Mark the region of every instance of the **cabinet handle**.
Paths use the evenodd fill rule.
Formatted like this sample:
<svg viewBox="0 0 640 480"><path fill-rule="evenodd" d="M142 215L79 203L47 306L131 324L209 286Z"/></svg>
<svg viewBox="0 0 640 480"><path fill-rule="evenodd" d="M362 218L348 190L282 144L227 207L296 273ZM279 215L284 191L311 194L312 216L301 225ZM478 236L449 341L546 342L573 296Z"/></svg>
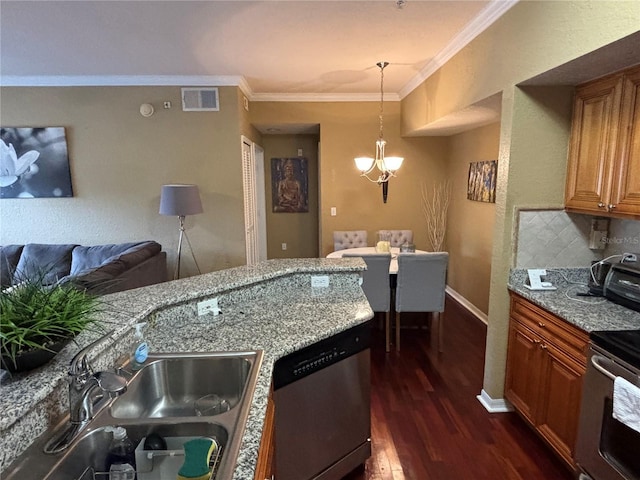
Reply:
<svg viewBox="0 0 640 480"><path fill-rule="evenodd" d="M546 344L542 344L541 343L540 348L544 350L544 349L548 349L547 348Z"/></svg>
<svg viewBox="0 0 640 480"><path fill-rule="evenodd" d="M538 326L542 328L546 327L544 326L546 325L542 322L538 322Z"/></svg>
<svg viewBox="0 0 640 480"><path fill-rule="evenodd" d="M606 207L605 203L601 202L600 202L597 204L598 208L604 208Z"/></svg>
<svg viewBox="0 0 640 480"><path fill-rule="evenodd" d="M610 211L616 208L616 205L614 204L609 204L608 206L608 210Z"/></svg>
<svg viewBox="0 0 640 480"><path fill-rule="evenodd" d="M533 342L535 344L540 344L541 342L540 340L534 339Z"/></svg>

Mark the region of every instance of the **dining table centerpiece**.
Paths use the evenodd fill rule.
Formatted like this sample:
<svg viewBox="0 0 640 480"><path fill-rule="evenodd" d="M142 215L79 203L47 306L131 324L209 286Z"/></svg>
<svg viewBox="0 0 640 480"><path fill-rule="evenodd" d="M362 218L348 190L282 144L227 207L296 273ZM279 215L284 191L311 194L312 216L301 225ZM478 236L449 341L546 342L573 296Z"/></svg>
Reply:
<svg viewBox="0 0 640 480"><path fill-rule="evenodd" d="M70 281L47 284L45 272L39 272L34 274L13 279L12 286L0 291L0 349L2 369L13 373L31 370L48 362L81 332L94 324L98 313L104 310L104 302L96 295L88 292Z"/></svg>

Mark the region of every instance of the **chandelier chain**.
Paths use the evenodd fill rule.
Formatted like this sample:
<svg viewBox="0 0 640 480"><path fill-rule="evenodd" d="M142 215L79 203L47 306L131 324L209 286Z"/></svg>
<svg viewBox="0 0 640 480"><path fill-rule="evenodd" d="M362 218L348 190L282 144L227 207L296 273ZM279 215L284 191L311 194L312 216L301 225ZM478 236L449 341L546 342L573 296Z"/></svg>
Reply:
<svg viewBox="0 0 640 480"><path fill-rule="evenodd" d="M383 138L383 108L384 86L384 69L388 64L388 62L380 62L376 64L379 66L381 74L380 91L380 102L379 125L379 139L382 140Z"/></svg>

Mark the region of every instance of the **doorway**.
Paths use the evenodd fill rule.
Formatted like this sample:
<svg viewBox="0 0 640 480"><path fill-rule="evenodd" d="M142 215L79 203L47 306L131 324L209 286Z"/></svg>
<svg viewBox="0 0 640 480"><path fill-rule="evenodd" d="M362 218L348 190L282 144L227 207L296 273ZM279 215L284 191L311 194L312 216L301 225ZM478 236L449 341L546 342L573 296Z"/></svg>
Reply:
<svg viewBox="0 0 640 480"><path fill-rule="evenodd" d="M264 160L264 149L242 135L241 139L242 149L242 163L245 231L246 255L247 265L251 265L267 259L266 209L265 204L265 183Z"/></svg>

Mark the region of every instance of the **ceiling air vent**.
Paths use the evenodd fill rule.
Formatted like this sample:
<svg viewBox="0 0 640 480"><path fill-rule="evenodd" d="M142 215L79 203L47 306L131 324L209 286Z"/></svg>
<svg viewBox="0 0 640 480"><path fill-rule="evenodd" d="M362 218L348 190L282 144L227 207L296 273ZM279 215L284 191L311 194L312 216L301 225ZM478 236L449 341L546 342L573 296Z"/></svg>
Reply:
<svg viewBox="0 0 640 480"><path fill-rule="evenodd" d="M182 88L182 106L183 111L219 111L219 105L218 88Z"/></svg>

